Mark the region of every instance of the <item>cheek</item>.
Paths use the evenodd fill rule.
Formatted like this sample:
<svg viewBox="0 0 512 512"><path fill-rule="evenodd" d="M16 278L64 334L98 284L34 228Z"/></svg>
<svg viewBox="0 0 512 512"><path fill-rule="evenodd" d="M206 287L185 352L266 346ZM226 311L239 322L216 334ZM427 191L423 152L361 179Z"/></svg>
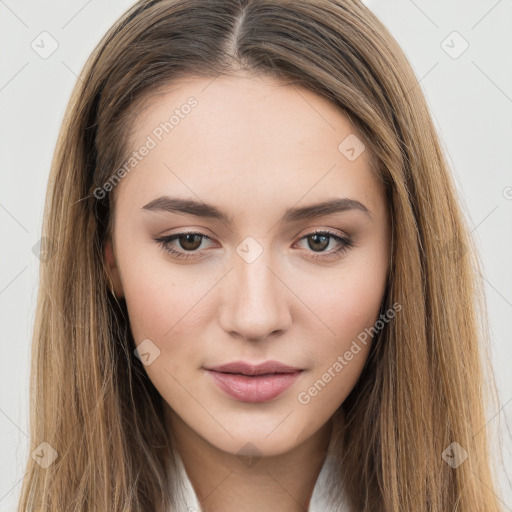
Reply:
<svg viewBox="0 0 512 512"><path fill-rule="evenodd" d="M200 325L204 316L204 307L207 303L206 296L214 284L213 280L205 276L200 278L182 271L172 271L170 265L157 262L141 270L135 257L125 267L123 287L129 316L130 327L136 346L140 347L139 352L143 353L142 347L147 347L156 356L144 368L150 380L165 400L179 410L190 406L190 395L183 390L190 388L190 379L195 371L199 372L202 350L201 346Z"/></svg>
<svg viewBox="0 0 512 512"><path fill-rule="evenodd" d="M335 279L330 280L320 293L312 294L309 299L322 314L322 320L329 329L312 351L311 355L315 362L314 371L299 392L297 399L307 410L324 411L331 411L341 405L355 385L360 376L370 350L384 292L387 278L387 262L383 251L361 251L356 258L348 260Z"/></svg>
<svg viewBox="0 0 512 512"><path fill-rule="evenodd" d="M216 281L213 276L204 276L198 277L197 273L184 266L180 268L174 267L167 262L164 256L149 250L145 251L130 252L130 257L120 262L123 272L123 289L129 315L132 334L137 345L145 339L153 339L162 353L169 351L178 352L194 349L195 332L200 319L204 299ZM173 344L174 339L186 339L187 343Z"/></svg>
<svg viewBox="0 0 512 512"><path fill-rule="evenodd" d="M333 354L344 351L349 347L354 339L368 328L374 325L378 317L387 279L386 268L377 264L370 267L361 261L358 265L349 265L339 272L339 277L330 280L319 293L310 294L308 302L315 305L314 309L319 312L327 329L321 351L316 354L322 359Z"/></svg>
<svg viewBox="0 0 512 512"><path fill-rule="evenodd" d="M324 421L343 402L355 385L360 376L371 347L373 329L379 317L380 306L385 287L385 277L380 276L377 280L365 273L359 274L354 272L339 279L327 293L320 294L315 300L316 308L323 313L322 319L329 328L311 352L311 357L314 362L314 370L299 391L297 401L309 411L314 410L319 414L326 414Z"/></svg>

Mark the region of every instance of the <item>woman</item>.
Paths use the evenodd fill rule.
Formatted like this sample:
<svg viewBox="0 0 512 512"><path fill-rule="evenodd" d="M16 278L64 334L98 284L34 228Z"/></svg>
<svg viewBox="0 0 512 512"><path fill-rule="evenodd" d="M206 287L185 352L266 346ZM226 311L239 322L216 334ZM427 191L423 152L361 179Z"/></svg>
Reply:
<svg viewBox="0 0 512 512"><path fill-rule="evenodd" d="M457 511L499 511L485 432L484 379L473 268L477 263L433 124L412 70L397 43L363 3L349 1L161 0L138 2L110 29L90 58L74 91L59 140L49 184L43 234L56 248L42 267L34 343L32 434L33 457L29 460L19 510L205 511L252 510Z"/></svg>

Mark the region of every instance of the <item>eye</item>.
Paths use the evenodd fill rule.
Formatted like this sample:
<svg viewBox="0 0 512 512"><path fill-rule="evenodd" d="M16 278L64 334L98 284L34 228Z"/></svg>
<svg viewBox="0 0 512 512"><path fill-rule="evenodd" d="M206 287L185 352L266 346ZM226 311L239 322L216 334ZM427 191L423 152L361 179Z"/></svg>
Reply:
<svg viewBox="0 0 512 512"><path fill-rule="evenodd" d="M199 257L199 255L195 253L204 239L209 240L211 239L207 236L198 232L184 232L166 236L155 238L155 242L159 243L163 250L178 258L184 259L195 258ZM181 247L182 251L178 250L172 245L177 239Z"/></svg>
<svg viewBox="0 0 512 512"><path fill-rule="evenodd" d="M338 255L350 249L354 245L352 240L345 236L341 236L333 232L326 230L318 231L308 234L301 238L301 240L307 240L307 245L315 253L307 257L314 259L324 259ZM336 243L337 247L330 251L324 251L330 244L333 239Z"/></svg>
<svg viewBox="0 0 512 512"><path fill-rule="evenodd" d="M202 257L199 248L204 240L211 240L211 238L204 234L199 232L184 232L171 235L154 238L161 248L174 257L182 259L194 259ZM315 231L304 236L299 241L307 240L312 253L308 257L314 259L324 259L332 257L346 251L354 245L351 239L326 230ZM330 246L332 240L336 241L337 247L330 251L324 250ZM175 242L178 241L179 246L177 249Z"/></svg>

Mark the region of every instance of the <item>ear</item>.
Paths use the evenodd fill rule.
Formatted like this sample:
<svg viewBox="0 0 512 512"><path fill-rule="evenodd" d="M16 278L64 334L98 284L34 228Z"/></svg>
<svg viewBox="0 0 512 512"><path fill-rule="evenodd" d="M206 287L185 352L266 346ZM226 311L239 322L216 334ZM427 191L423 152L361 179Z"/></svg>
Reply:
<svg viewBox="0 0 512 512"><path fill-rule="evenodd" d="M111 241L110 240L106 242L105 249L105 260L107 267L109 276L112 283L114 287L114 291L117 298L124 297L124 293L121 279Z"/></svg>

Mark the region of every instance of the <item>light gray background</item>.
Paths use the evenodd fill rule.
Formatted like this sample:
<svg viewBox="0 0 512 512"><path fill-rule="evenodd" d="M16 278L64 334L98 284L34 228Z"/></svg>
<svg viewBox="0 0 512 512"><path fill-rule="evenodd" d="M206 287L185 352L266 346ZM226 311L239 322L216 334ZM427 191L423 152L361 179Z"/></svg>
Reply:
<svg viewBox="0 0 512 512"><path fill-rule="evenodd" d="M0 173L0 234L2 263L0 269L0 511L14 511L24 473L25 460L28 455L28 384L31 338L38 281L39 260L31 250L39 240L44 196L51 160L64 110L77 76L90 52L109 27L133 2L126 0L37 0L0 0L0 38L2 51L0 65ZM365 0L367 4L385 24L400 43L411 62L425 94L452 168L482 258L492 337L492 353L500 394L500 409L488 411L489 427L504 444L495 453L502 453L509 478L512 473L512 448L510 429L512 410L512 341L512 229L512 74L510 52L512 45L512 0L415 0ZM41 46L39 35L46 30L58 43L56 51L45 60L31 48L33 40ZM512 489L502 469L500 497L504 510L512 510ZM48 38L44 48L50 48Z"/></svg>

